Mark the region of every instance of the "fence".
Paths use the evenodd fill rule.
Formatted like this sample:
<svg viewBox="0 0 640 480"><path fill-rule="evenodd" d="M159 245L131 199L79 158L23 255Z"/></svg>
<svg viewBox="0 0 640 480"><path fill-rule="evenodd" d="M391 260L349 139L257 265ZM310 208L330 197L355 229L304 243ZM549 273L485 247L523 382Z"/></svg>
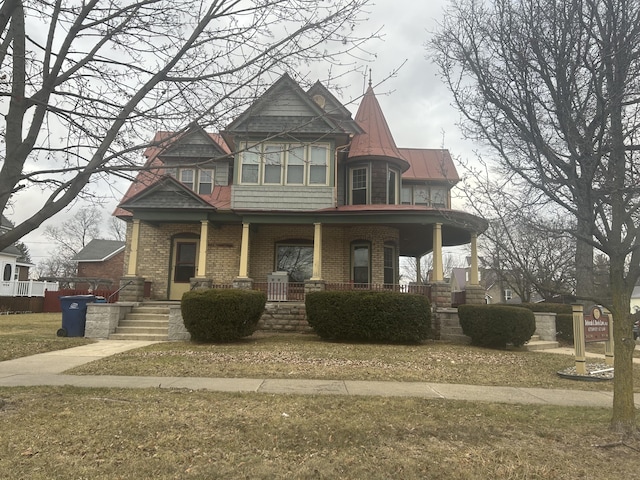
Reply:
<svg viewBox="0 0 640 480"><path fill-rule="evenodd" d="M3 281L0 290L0 295L10 297L44 297L46 291L57 291L59 286L57 282L37 281L29 280L27 281Z"/></svg>
<svg viewBox="0 0 640 480"><path fill-rule="evenodd" d="M61 312L61 309L59 297L63 296L84 295L91 295L100 296L108 299L109 303L114 303L118 301L118 295L116 290L94 290L94 291L75 289L64 289L56 291L49 291L45 292L44 301L43 312L50 313Z"/></svg>
<svg viewBox="0 0 640 480"><path fill-rule="evenodd" d="M431 298L431 285L412 285L390 284L369 284L347 283L326 283L326 291L347 291L360 290L383 291L391 291L395 292L416 294L425 296Z"/></svg>

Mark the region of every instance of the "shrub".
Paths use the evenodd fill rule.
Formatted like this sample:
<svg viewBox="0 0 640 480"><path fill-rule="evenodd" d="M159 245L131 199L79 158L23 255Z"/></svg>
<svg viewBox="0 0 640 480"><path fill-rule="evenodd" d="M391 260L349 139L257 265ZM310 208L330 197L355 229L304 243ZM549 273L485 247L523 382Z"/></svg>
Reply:
<svg viewBox="0 0 640 480"><path fill-rule="evenodd" d="M526 308L535 312L549 312L559 314L572 314L572 308L571 304L549 303L544 302L542 303L524 303L515 305L511 305L519 307Z"/></svg>
<svg viewBox="0 0 640 480"><path fill-rule="evenodd" d="M429 338L431 327L431 316L430 303L424 296L393 292L352 291L344 292L325 292L308 293L305 300L307 318L310 325L321 338L335 340L405 343L416 343Z"/></svg>
<svg viewBox="0 0 640 480"><path fill-rule="evenodd" d="M568 342L573 343L574 338L573 329L573 316L570 312L570 314L561 313L556 315L556 332L557 338Z"/></svg>
<svg viewBox="0 0 640 480"><path fill-rule="evenodd" d="M266 302L266 295L261 292L249 290L229 289L211 289L209 290L198 290L187 292L183 295L181 303L182 314L185 327L191 335L192 340L204 342L225 342L234 341L253 334L264 310Z"/></svg>
<svg viewBox="0 0 640 480"><path fill-rule="evenodd" d="M491 305L460 305L458 309L460 324L465 335L469 336L475 345L496 348L505 348L508 343L518 346L524 345L535 332L535 318L533 312L527 309L519 307Z"/></svg>

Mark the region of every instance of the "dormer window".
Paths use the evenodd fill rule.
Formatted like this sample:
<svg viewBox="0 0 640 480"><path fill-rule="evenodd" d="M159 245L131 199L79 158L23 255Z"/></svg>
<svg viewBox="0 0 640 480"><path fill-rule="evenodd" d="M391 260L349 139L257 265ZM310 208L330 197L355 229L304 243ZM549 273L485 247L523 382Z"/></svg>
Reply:
<svg viewBox="0 0 640 480"><path fill-rule="evenodd" d="M211 168L202 169L190 167L191 168L167 168L165 172L177 179L188 188L201 195L207 195L212 193L215 173L215 169Z"/></svg>

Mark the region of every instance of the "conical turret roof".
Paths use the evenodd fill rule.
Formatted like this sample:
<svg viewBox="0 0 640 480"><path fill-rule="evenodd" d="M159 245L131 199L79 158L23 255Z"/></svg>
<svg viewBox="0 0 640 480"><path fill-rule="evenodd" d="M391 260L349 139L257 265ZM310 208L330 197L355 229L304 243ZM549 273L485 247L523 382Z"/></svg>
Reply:
<svg viewBox="0 0 640 480"><path fill-rule="evenodd" d="M350 149L349 158L370 156L379 157L385 157L399 160L404 163L406 162L396 145L385 118L371 85L369 85L357 112L355 119L365 132L354 136Z"/></svg>

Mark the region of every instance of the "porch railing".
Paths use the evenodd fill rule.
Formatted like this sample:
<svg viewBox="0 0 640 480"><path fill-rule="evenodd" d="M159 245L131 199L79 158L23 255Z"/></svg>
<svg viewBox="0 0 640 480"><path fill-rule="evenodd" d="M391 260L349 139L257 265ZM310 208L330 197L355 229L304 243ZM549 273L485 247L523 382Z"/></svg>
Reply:
<svg viewBox="0 0 640 480"><path fill-rule="evenodd" d="M252 289L261 291L267 295L267 300L271 302L303 302L305 294L305 284L294 282L254 282ZM356 290L389 291L422 295L431 298L431 285L410 285L388 284L368 284L346 283L327 283L325 286L326 291L352 291ZM233 288L232 284L215 284L210 288L219 289Z"/></svg>
<svg viewBox="0 0 640 480"><path fill-rule="evenodd" d="M30 280L26 281L14 281L2 282L2 294L6 296L19 297L44 297L46 291L57 291L59 287L58 282L39 281Z"/></svg>
<svg viewBox="0 0 640 480"><path fill-rule="evenodd" d="M369 284L347 283L326 283L326 291L347 291L360 290L383 291L390 291L415 294L431 297L431 285L413 285L391 284Z"/></svg>

